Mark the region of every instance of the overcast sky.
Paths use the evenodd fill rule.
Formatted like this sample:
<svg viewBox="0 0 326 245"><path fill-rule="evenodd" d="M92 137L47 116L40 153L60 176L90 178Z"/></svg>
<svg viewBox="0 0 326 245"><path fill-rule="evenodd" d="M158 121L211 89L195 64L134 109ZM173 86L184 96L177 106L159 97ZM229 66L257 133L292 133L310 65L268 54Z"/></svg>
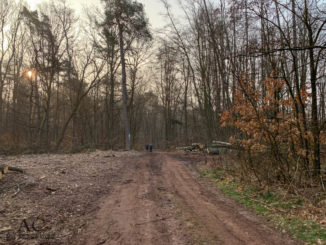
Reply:
<svg viewBox="0 0 326 245"><path fill-rule="evenodd" d="M153 28L161 28L167 23L162 15L165 11L163 4L158 0L139 0L137 1L143 3L145 7L145 11L150 23ZM81 12L83 9L83 7L93 5L91 4L99 5L101 4L101 0L67 0L67 3L78 12ZM174 13L179 14L177 13L182 11L177 11L178 7L177 0L169 0L169 4L170 4L172 8ZM33 9L37 6L36 5L47 0L26 0L31 6Z"/></svg>

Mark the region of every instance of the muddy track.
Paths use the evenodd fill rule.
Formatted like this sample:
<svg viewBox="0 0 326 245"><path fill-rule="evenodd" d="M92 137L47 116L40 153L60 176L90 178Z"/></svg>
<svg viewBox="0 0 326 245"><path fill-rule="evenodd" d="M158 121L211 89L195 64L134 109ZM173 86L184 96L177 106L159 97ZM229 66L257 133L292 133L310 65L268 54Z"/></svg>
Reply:
<svg viewBox="0 0 326 245"><path fill-rule="evenodd" d="M103 199L95 218L90 223L84 236L76 244L151 244L258 244L299 244L287 236L274 230L261 218L253 214L232 200L226 197L213 187L192 168L187 160L179 158L173 154L161 153L155 153L144 155L124 163L123 171L118 173L112 185L112 193Z"/></svg>

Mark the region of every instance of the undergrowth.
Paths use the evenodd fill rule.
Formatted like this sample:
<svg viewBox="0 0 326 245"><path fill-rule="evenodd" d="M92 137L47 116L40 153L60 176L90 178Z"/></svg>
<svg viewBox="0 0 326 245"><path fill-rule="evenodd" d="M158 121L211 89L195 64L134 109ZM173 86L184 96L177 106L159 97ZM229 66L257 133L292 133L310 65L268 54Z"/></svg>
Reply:
<svg viewBox="0 0 326 245"><path fill-rule="evenodd" d="M265 216L270 221L280 230L288 233L307 244L326 244L326 227L312 219L305 218L310 215L303 215L310 211L306 208L312 206L298 196L285 195L277 191L262 191L255 187L241 182L228 175L223 168L216 168L215 170L209 169L202 170L203 175L207 177L217 185L222 192L253 210L258 214Z"/></svg>

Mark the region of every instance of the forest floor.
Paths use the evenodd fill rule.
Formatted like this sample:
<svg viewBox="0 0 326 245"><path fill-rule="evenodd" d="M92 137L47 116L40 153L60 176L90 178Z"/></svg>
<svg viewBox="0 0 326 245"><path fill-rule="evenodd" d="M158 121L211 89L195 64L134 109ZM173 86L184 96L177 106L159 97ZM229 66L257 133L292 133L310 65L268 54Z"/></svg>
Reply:
<svg viewBox="0 0 326 245"><path fill-rule="evenodd" d="M276 230L263 218L254 214L243 206L223 194L206 178L202 177L198 169L203 160L201 156L190 157L175 153L151 153L97 151L89 153L68 155L28 155L16 157L2 157L0 161L25 170L24 174L11 172L0 181L0 244L143 244L275 244L301 244L287 235Z"/></svg>

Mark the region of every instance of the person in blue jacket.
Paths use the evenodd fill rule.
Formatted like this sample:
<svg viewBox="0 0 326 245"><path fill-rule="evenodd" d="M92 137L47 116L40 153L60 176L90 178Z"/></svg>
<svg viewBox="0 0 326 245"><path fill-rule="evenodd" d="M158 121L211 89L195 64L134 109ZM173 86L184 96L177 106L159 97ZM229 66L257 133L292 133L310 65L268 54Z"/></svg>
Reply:
<svg viewBox="0 0 326 245"><path fill-rule="evenodd" d="M150 152L152 152L153 148L152 144L150 144L149 147Z"/></svg>

